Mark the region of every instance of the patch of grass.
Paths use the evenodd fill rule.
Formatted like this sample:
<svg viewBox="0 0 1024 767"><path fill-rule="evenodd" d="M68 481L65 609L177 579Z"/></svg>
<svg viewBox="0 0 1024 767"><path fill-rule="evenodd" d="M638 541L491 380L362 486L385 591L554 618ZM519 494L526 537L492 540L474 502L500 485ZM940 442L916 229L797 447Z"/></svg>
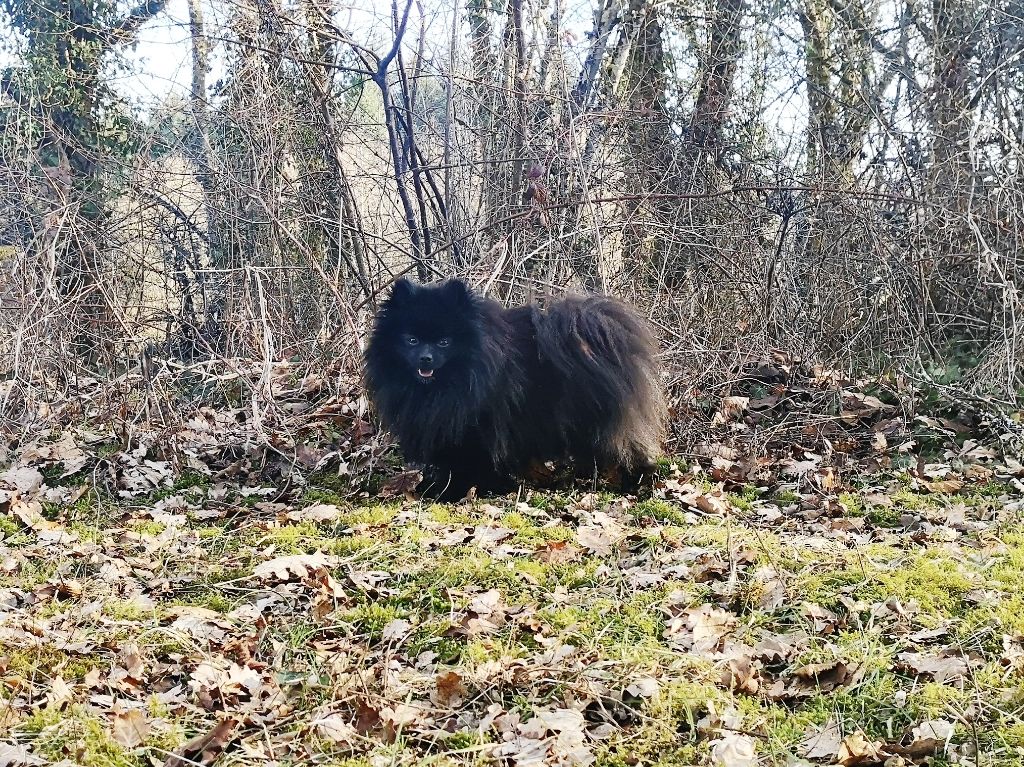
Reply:
<svg viewBox="0 0 1024 767"><path fill-rule="evenodd" d="M584 646L599 646L623 659L638 661L650 657L652 650L660 646L664 625L663 617L655 607L664 599L660 592L648 592L624 601L602 598L586 600L585 604L538 610L537 617L548 626L552 634L559 636L562 642Z"/></svg>
<svg viewBox="0 0 1024 767"><path fill-rule="evenodd" d="M837 718L846 733L862 728L870 738L891 741L928 718L978 722L977 741L987 764L1024 747L1024 693L1005 658L1004 638L1024 636L1024 528L1001 521L981 530L923 537L889 525L909 510L940 511L955 503L998 505L1005 486L982 484L970 499L897 490L894 508L868 509L859 489L839 496L846 515L871 519L873 544L857 544L798 514L768 525L758 514L733 515L729 520L687 514L679 504L653 499L608 510L627 532L614 552L595 556L577 541L580 493L531 492L525 507L507 497L474 504L417 506L354 500L340 485L307 487L299 504L332 503L342 510L337 521L278 524L269 514L237 512L215 524L194 517L154 567L137 565L139 536L105 535L106 523L147 537L167 534L163 525L139 514L142 501L97 503L94 495L74 514L59 512L71 529L87 531L105 556L157 572L154 612L114 595L94 564L70 548L16 562L0 579L17 590L18 604L38 626L78 623L98 657L42 647L5 653L2 694L10 701L31 686L42 701L48 680L62 676L78 696L58 715L18 710L16 738L46 742L44 754L110 767L141 764L139 753L107 748L110 719L74 705L90 694L80 682L91 672L107 670L126 646L136 645L148 668L167 668L184 690L196 688L195 665L207 657L272 674L287 694L288 716L279 732L296 734L296 755L312 741L313 756L326 764L364 767L393 755L396 763L481 764L479 745L498 736L459 728L482 717L491 703L527 719L541 709L571 707L592 680L601 702L585 714L592 724L608 715L621 726L606 741L586 741L601 766L708 764L715 733L697 727L702 717L736 716L739 729L753 733L760 765L782 767L809 730ZM763 636L795 633L795 655L761 670L762 692L749 695L726 689L720 661L678 651L664 635L669 605L719 606L737 618L725 641L751 647ZM434 684L450 670L461 678L469 691L453 716L408 723L387 744L381 726L344 746L307 738L309 718L329 710L353 723L358 707L405 702L439 711ZM344 590L330 616L313 609L325 595L320 584L295 577L285 584L255 584L251 569L268 558L319 549L349 560L334 575ZM165 631L173 604L192 604L224 614L269 592L281 595L253 627L229 620L208 636ZM860 674L850 686L782 702L762 693L777 678L787 685L799 665L840 661L859 664ZM981 658L961 684L937 684L911 675L895 658L902 651L936 652L948 643ZM145 745L168 739L168 749L209 726L219 711L194 709L182 725L160 700L143 698L159 723ZM735 583L697 582L666 569L683 565L695 568L743 548L753 549L756 562L738 561ZM472 599L493 588L509 612L503 625L469 635L459 625ZM102 598L103 612L80 616L77 603L42 591L36 602L22 596L57 578L78 581L90 599ZM832 609L847 620L826 636L810 632L799 606L804 600ZM762 565L777 568L790 598L776 610L762 608ZM500 525L514 532L500 543L442 544L476 525ZM36 533L0 516L4 545L38 544ZM348 566L382 571L376 589L355 589L346 577ZM537 554L553 541L572 542L573 561L551 562ZM623 694L626 686L648 675L658 680L658 692L649 699ZM729 495L736 508L757 508L765 497L752 486ZM259 702L230 691L218 702L226 715ZM916 645L913 631L934 626L947 628L948 636ZM408 634L384 641L383 630L397 618L410 622ZM199 477L174 482L175 493L200 488ZM801 497L783 490L772 502L798 502ZM953 742L973 741L975 735L959 728ZM885 601L902 605L903 613L879 608ZM225 580L256 590L224 588ZM598 507L614 498L602 493Z"/></svg>
<svg viewBox="0 0 1024 767"><path fill-rule="evenodd" d="M528 496L527 503L531 507L545 511L552 515L559 515L571 506L571 498L563 494L552 492L533 492Z"/></svg>
<svg viewBox="0 0 1024 767"><path fill-rule="evenodd" d="M907 697L906 704L912 718L923 720L940 718L949 716L950 711L965 711L971 704L973 693L968 689L959 688L955 686L930 682L925 682L910 691Z"/></svg>
<svg viewBox="0 0 1024 767"><path fill-rule="evenodd" d="M124 446L118 442L103 442L97 446L96 451L97 456L101 459L106 459L110 458L123 450Z"/></svg>
<svg viewBox="0 0 1024 767"><path fill-rule="evenodd" d="M472 586L474 591L500 590L506 600L515 600L525 590L531 588L529 581L522 576L515 560L497 560L473 546L455 547L446 552L447 557L422 570L417 576L421 581L443 588L464 589Z"/></svg>
<svg viewBox="0 0 1024 767"><path fill-rule="evenodd" d="M0 574L0 586L13 586L30 589L37 585L49 582L53 578L58 566L58 561L33 558L23 562L16 573L8 574Z"/></svg>
<svg viewBox="0 0 1024 767"><path fill-rule="evenodd" d="M210 481L210 477L199 472L186 470L179 475L172 484L172 489L177 492L180 492L192 489L209 487Z"/></svg>
<svg viewBox="0 0 1024 767"><path fill-rule="evenodd" d="M234 609L234 603L225 597L222 592L214 589L207 589L205 588L200 590L190 598L176 600L173 604L201 607L221 613L227 613Z"/></svg>
<svg viewBox="0 0 1024 767"><path fill-rule="evenodd" d="M875 673L869 675L857 686L850 688L841 688L826 694L816 695L805 703L803 709L819 725L833 718L839 721L844 731L852 732L858 729L863 730L869 737L883 739L898 737L905 728L915 723L911 713L897 695L901 688L901 680L891 673Z"/></svg>
<svg viewBox="0 0 1024 767"><path fill-rule="evenodd" d="M202 571L203 578L201 583L207 586L214 586L218 584L232 582L246 578L250 576L252 568L241 564L233 564L230 566L225 566L218 564L210 566Z"/></svg>

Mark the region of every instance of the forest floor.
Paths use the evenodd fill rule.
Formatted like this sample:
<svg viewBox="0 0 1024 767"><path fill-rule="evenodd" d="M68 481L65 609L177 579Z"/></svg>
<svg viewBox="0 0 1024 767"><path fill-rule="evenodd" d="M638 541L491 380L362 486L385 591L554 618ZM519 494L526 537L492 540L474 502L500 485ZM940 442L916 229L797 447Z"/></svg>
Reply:
<svg viewBox="0 0 1024 767"><path fill-rule="evenodd" d="M70 764L89 765L695 765L1020 765L1024 760L1024 470L997 435L988 443L954 419L909 416L869 395L844 393L830 422L843 430L778 434L750 454L711 439L692 455L663 465L653 498L641 500L576 487L437 506L405 496L388 462L377 463L372 494L350 482L380 451L351 402L321 402L283 432L239 416L245 408L200 408L172 428L129 428L83 404L79 424L9 441L0 473L0 765ZM733 397L720 409L719 432L744 431L760 401Z"/></svg>

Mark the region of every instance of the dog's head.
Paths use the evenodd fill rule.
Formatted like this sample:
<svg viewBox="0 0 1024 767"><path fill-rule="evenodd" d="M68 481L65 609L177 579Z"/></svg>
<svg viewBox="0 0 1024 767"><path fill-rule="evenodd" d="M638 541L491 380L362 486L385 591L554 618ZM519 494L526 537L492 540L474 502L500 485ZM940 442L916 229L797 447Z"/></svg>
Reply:
<svg viewBox="0 0 1024 767"><path fill-rule="evenodd" d="M469 363L479 347L479 314L474 295L463 280L452 280L430 285L418 285L402 277L395 283L387 300L382 304L370 343L376 353L385 355L407 372L410 378L426 386L444 380Z"/></svg>

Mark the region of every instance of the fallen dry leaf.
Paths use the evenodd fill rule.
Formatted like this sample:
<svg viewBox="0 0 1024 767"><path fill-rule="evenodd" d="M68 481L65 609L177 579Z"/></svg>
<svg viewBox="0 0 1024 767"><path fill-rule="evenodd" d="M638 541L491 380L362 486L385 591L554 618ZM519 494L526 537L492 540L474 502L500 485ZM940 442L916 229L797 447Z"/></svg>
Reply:
<svg viewBox="0 0 1024 767"><path fill-rule="evenodd" d="M904 738L899 744L889 748L897 753L915 760L921 760L939 753L944 750L955 731L955 725L951 722L941 719L925 721L913 728L909 736Z"/></svg>
<svg viewBox="0 0 1024 767"><path fill-rule="evenodd" d="M381 635L384 640L390 642L398 642L404 639L413 627L409 621L402 619L394 619L383 628Z"/></svg>
<svg viewBox="0 0 1024 767"><path fill-rule="evenodd" d="M835 720L831 720L819 730L809 731L800 743L799 748L800 755L810 759L828 762L832 762L839 753L842 742L842 734L839 724Z"/></svg>
<svg viewBox="0 0 1024 767"><path fill-rule="evenodd" d="M553 541L545 544L536 550L536 556L542 562L552 564L559 564L574 561L580 557L580 549L576 546L568 542L560 541Z"/></svg>
<svg viewBox="0 0 1024 767"><path fill-rule="evenodd" d="M26 495L33 493L43 485L44 481L43 475L34 468L26 466L10 468L0 476L0 482L21 494Z"/></svg>
<svg viewBox="0 0 1024 767"><path fill-rule="evenodd" d="M932 654L905 652L897 656L898 660L908 669L919 675L930 675L934 681L938 683L963 679L967 674L969 666L966 659L958 654L947 654L943 652Z"/></svg>
<svg viewBox="0 0 1024 767"><path fill-rule="evenodd" d="M324 716L317 718L310 722L310 726L319 737L338 745L349 745L359 738L359 734L355 727L347 721L345 717L338 713L331 713Z"/></svg>
<svg viewBox="0 0 1024 767"><path fill-rule="evenodd" d="M713 764L723 767L756 767L757 761L755 742L753 738L749 736L735 733L726 733L719 739L711 742L711 756Z"/></svg>
<svg viewBox="0 0 1024 767"><path fill-rule="evenodd" d="M233 717L228 717L217 723L211 730L195 737L183 745L165 761L164 767L195 767L196 764L211 765L233 740L239 724L238 720Z"/></svg>
<svg viewBox="0 0 1024 767"><path fill-rule="evenodd" d="M407 470L391 478L381 486L377 496L384 498L389 498L401 496L406 497L413 497L419 485L423 480L423 474L418 470Z"/></svg>
<svg viewBox="0 0 1024 767"><path fill-rule="evenodd" d="M265 581L277 580L284 581L306 578L318 569L333 567L338 563L336 557L317 552L312 554L289 555L275 558L259 564L254 569L253 573L255 577Z"/></svg>
<svg viewBox="0 0 1024 767"><path fill-rule="evenodd" d="M869 741L861 730L845 737L840 745L839 751L837 755L837 763L846 767L855 767L861 765L878 765L883 763L891 756L885 752L882 742Z"/></svg>
<svg viewBox="0 0 1024 767"><path fill-rule="evenodd" d="M115 711L113 717L111 738L127 749L131 750L145 742L151 730L151 726L145 711L136 708Z"/></svg>
<svg viewBox="0 0 1024 767"><path fill-rule="evenodd" d="M462 677L454 671L450 671L437 676L435 680L435 689L431 697L432 702L438 705L454 708L462 704L467 692L466 686Z"/></svg>
<svg viewBox="0 0 1024 767"><path fill-rule="evenodd" d="M289 520L296 521L310 521L318 523L327 522L336 520L343 514L343 510L336 505L332 504L315 504L303 508L299 510L294 510L287 512L286 516Z"/></svg>
<svg viewBox="0 0 1024 767"><path fill-rule="evenodd" d="M607 556L612 553L616 538L605 528L594 525L580 525L577 531L577 541L580 546L599 556Z"/></svg>
<svg viewBox="0 0 1024 767"><path fill-rule="evenodd" d="M722 670L720 680L723 687L738 693L755 694L760 686L758 675L760 665L750 657L744 656L729 659Z"/></svg>

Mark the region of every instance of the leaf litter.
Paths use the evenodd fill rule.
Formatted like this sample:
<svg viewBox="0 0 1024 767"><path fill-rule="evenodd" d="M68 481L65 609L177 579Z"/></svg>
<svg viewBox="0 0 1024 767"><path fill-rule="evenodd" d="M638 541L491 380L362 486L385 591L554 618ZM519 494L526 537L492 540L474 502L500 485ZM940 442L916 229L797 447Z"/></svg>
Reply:
<svg viewBox="0 0 1024 767"><path fill-rule="evenodd" d="M989 439L975 417L903 417L904 410L842 382L832 418L804 419L797 431L783 426L803 402L819 402L824 388L811 382L766 395L731 395L709 416L705 439L687 460L663 470L648 501L593 493L528 492L518 497L435 507L412 498L416 472L386 474L372 493L361 489L388 446L367 426L357 397L286 409L278 423L251 423L242 411L200 407L173 430L138 428L127 445L117 427L93 412L87 428L62 428L8 441L0 481L0 734L0 764L414 764L429 757L450 764L561 765L619 764L796 765L1020 764L1024 750L1023 465L1005 449L1016 437ZM309 396L280 369L272 389L280 398ZM745 433L771 429L757 453ZM918 448L926 440L939 445L925 459Z"/></svg>

